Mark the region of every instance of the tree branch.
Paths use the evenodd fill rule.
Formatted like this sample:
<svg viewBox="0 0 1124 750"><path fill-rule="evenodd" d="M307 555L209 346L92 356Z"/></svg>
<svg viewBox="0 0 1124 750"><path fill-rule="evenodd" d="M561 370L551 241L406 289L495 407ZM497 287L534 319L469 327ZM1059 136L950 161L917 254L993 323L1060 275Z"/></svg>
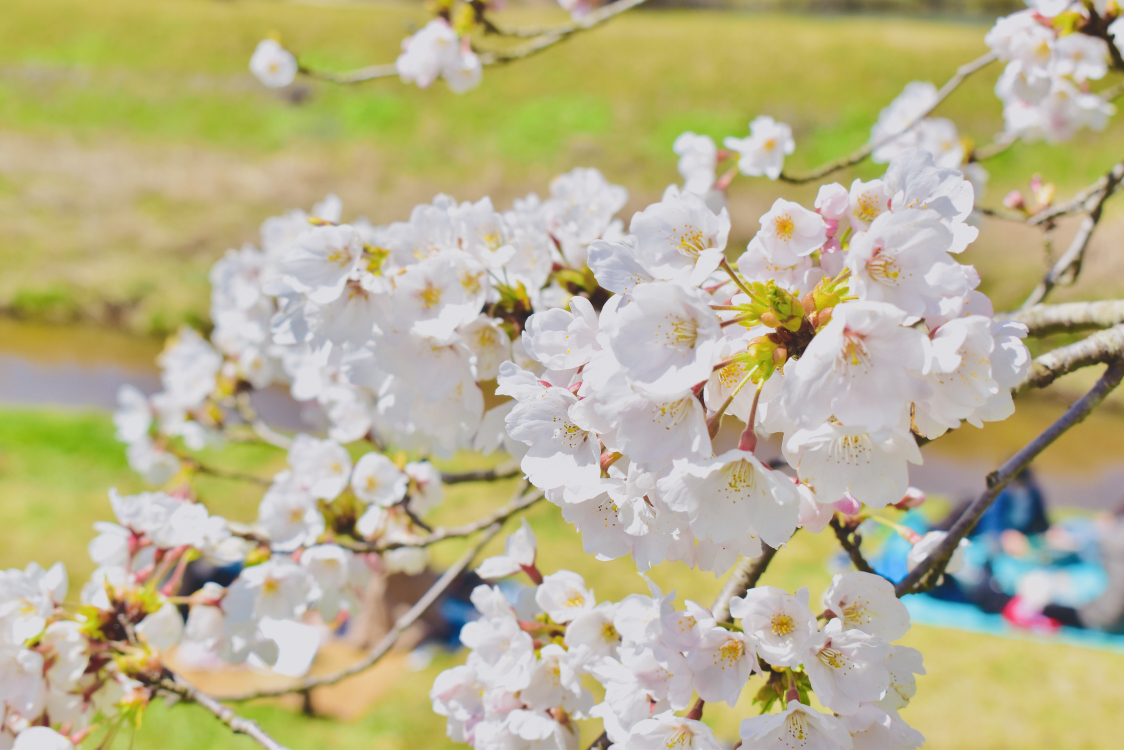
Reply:
<svg viewBox="0 0 1124 750"><path fill-rule="evenodd" d="M820 179L842 169L853 166L865 160L878 148L896 139L909 131L929 115L970 76L998 58L992 51L974 60L959 67L953 76L939 89L934 103L916 116L906 127L876 142L872 141L868 143L849 155L802 174L781 174L779 179L783 181L798 184L809 182Z"/></svg>
<svg viewBox="0 0 1124 750"><path fill-rule="evenodd" d="M857 527L849 529L845 527L840 523L838 515L834 515L829 523L839 543L847 553L853 565L859 571L878 575L865 559L861 551L861 538L857 532Z"/></svg>
<svg viewBox="0 0 1124 750"><path fill-rule="evenodd" d="M483 67L500 65L532 56L567 39L576 34L593 28L628 10L641 5L648 0L619 0L595 10L572 24L546 29L537 29L524 32L495 28L500 34L507 36L532 38L530 42L509 50L480 52L478 56ZM316 70L300 64L299 72L310 77L338 84L352 84L399 75L395 63L369 66L348 71L338 72Z"/></svg>
<svg viewBox="0 0 1124 750"><path fill-rule="evenodd" d="M483 547L497 535L502 528L502 523L496 522L491 525L474 545L436 581L432 587L398 620L390 630L368 653L364 658L345 668L327 675L307 677L288 687L259 690L223 697L226 701L239 702L266 697L272 697L310 690L319 686L332 685L372 667L393 647L405 630L415 623L461 575L472 563Z"/></svg>
<svg viewBox="0 0 1124 750"><path fill-rule="evenodd" d="M1099 193L1090 197L1084 205L1091 205L1078 230L1065 253L1058 259L1036 288L1028 297L1020 309L1026 309L1042 302L1052 289L1068 276L1068 283L1073 283L1079 275L1084 258L1093 234L1102 217L1104 204L1115 191L1124 175L1124 165L1119 165L1121 169L1120 175L1114 177L1115 171L1106 177L1111 177Z"/></svg>
<svg viewBox="0 0 1124 750"><path fill-rule="evenodd" d="M410 539L379 541L368 543L351 543L344 540L336 540L339 544L357 552L382 552L405 547L425 547L449 539L469 536L496 523L500 523L540 501L545 495L540 489L523 496L522 492L526 486L522 485L516 494L514 499L502 508L485 517L461 526L447 528L439 527L428 534Z"/></svg>
<svg viewBox="0 0 1124 750"><path fill-rule="evenodd" d="M756 558L744 558L734 570L712 607L712 611L717 622L722 623L731 621L729 609L730 600L736 596L740 596L756 585L777 552L776 548L762 544L762 554Z"/></svg>
<svg viewBox="0 0 1124 750"><path fill-rule="evenodd" d="M268 750L287 750L286 746L282 745L271 737L254 721L240 716L214 698L200 691L178 675L166 669L168 676L156 686L160 691L177 696L184 701L195 703L212 714L235 733L246 735Z"/></svg>
<svg viewBox="0 0 1124 750"><path fill-rule="evenodd" d="M970 531L1006 485L1046 448L1072 427L1084 420L1124 378L1124 359L1115 359L1093 388L1072 405L1062 416L1030 443L1025 446L987 478L987 488L981 496L973 501L952 527L945 538L932 553L894 588L898 596L925 590L936 584L960 542Z"/></svg>
<svg viewBox="0 0 1124 750"><path fill-rule="evenodd" d="M1103 329L1124 323L1124 300L1102 300L1089 302L1076 302L1051 305L1037 305L1010 313L996 315L994 319L1020 322L1027 326L1030 336L1044 336L1056 333L1069 332L1091 329Z"/></svg>
<svg viewBox="0 0 1124 750"><path fill-rule="evenodd" d="M511 478L521 475L518 463L510 463L491 469L454 473L442 473L441 477L444 484L454 484L466 482L485 481L493 481Z"/></svg>
<svg viewBox="0 0 1124 750"><path fill-rule="evenodd" d="M1026 378L1012 390L1015 396L1030 388L1042 388L1051 384L1059 377L1068 373L1091 365L1114 361L1124 354L1124 323L1094 334L1078 342L1054 350L1040 356L1034 360Z"/></svg>

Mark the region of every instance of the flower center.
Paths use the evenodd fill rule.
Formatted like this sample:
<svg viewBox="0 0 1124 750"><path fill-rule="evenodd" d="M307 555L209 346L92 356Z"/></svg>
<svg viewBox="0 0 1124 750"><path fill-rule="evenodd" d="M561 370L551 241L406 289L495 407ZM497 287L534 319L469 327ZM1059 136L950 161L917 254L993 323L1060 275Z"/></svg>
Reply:
<svg viewBox="0 0 1124 750"><path fill-rule="evenodd" d="M795 624L793 618L789 615L784 613L780 613L775 615L771 618L772 632L776 635L783 637L789 635L795 631Z"/></svg>
<svg viewBox="0 0 1124 750"><path fill-rule="evenodd" d="M791 240L793 236L795 228L794 222L789 214L785 213L778 216L774 219L774 227L776 236L780 239L787 242Z"/></svg>

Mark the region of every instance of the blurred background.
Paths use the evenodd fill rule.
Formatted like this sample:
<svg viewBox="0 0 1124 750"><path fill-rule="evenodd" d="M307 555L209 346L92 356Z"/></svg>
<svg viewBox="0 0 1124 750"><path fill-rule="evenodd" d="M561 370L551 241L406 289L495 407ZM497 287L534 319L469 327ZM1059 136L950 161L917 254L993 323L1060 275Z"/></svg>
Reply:
<svg viewBox="0 0 1124 750"><path fill-rule="evenodd" d="M985 52L984 35L995 17L1023 4L996 0L734 0L658 2L515 65L486 69L481 87L459 97L439 83L426 91L389 79L345 88L302 79L281 92L264 89L246 66L257 41L271 34L315 68L342 69L394 60L401 41L429 18L420 3L244 0L0 0L0 526L9 530L0 549L0 567L66 561L74 594L92 567L86 552L93 521L111 516L106 489L142 490L114 439L108 411L120 382L156 390L155 362L163 336L186 324L208 329L209 266L228 249L256 240L261 220L335 193L343 199L345 219L363 215L378 224L400 219L439 192L472 201L489 194L499 209L575 166L593 166L631 192L625 220L678 180L671 143L683 131L739 137L758 113L792 124L798 148L787 165L806 169L863 145L880 110L912 79L943 83L959 65ZM1115 747L1124 645L1113 641L1081 644L1023 632L982 634L955 627L917 626L904 642L924 650L928 672L904 717L938 747ZM370 674L310 697L317 718L301 717L299 700L248 706L245 711L293 748L425 748L445 746L443 720L430 712L427 694L434 673L457 662L457 653L438 651L429 665L398 653ZM978 430L970 426L929 446L912 482L931 494L924 513L932 520L982 488L985 474L1050 422L1094 376L1067 376L1049 392L1022 401L1016 418ZM1052 518L1086 518L1117 508L1124 492L1120 434L1124 401L1114 400L1044 454L1035 469ZM992 177L981 203L992 207L1038 172L1065 198L1119 161L1124 119L1117 116L1103 133L1085 132L1065 146L1020 144L986 164ZM998 310L1019 304L1048 266L1039 232L986 222L964 260L977 266ZM646 589L631 562L597 563L580 555L580 542L551 507L534 510L544 570L565 565L583 573L603 600ZM252 747L191 707L151 707L140 727L119 729L121 746L171 749ZM1118 297L1124 276L1124 215L1110 205L1077 285L1059 290L1054 300ZM973 78L937 110L980 146L1003 127L994 67ZM735 254L754 233L760 216L779 195L810 204L817 188L738 178L729 192ZM809 584L814 600L830 577L834 539L799 534L764 582L791 588ZM507 500L509 486L455 488L438 520L456 523ZM653 579L708 604L722 582L675 566L663 566ZM253 519L260 495L212 479L205 490L232 518ZM285 459L266 449L240 446L220 454L223 464L269 476ZM548 3L510 4L500 13L510 26L567 19ZM706 718L729 738L750 709L751 689L736 709L708 707ZM842 182L878 176L885 167L867 164L836 177ZM434 551L437 566L455 559L462 549L454 541ZM1055 234L1062 248L1077 225L1063 222ZM456 465L479 465L482 459L463 455Z"/></svg>

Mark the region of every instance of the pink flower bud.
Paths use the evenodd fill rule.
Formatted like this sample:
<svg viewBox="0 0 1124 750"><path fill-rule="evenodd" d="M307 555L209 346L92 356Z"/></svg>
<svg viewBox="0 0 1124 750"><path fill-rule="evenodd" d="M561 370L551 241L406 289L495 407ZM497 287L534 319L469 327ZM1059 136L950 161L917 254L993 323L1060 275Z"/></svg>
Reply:
<svg viewBox="0 0 1124 750"><path fill-rule="evenodd" d="M848 494L842 498L834 502L833 507L846 515L857 515L861 509L861 503Z"/></svg>

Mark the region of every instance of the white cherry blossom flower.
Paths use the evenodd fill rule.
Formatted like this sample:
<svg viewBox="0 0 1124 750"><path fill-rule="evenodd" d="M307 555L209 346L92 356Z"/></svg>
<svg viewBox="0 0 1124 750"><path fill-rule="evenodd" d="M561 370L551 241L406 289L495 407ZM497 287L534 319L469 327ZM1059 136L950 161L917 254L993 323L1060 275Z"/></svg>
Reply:
<svg viewBox="0 0 1124 750"><path fill-rule="evenodd" d="M309 299L318 304L327 304L339 298L343 294L348 278L358 270L363 255L363 243L360 235L353 227L345 225L324 225L310 228L302 234L278 261L282 280L294 291L305 294Z"/></svg>
<svg viewBox="0 0 1124 750"><path fill-rule="evenodd" d="M781 175L785 155L793 153L795 146L790 126L777 122L770 116L760 115L750 123L750 136L746 138L725 138L724 145L739 154L738 168L744 174L751 176L764 176L775 180Z"/></svg>
<svg viewBox="0 0 1124 750"><path fill-rule="evenodd" d="M745 719L741 722L739 734L744 747L765 750L801 750L815 748L819 750L847 750L852 748L851 736L846 726L835 716L819 712L794 700L789 702L786 710L777 714L765 714Z"/></svg>
<svg viewBox="0 0 1124 750"><path fill-rule="evenodd" d="M722 259L730 228L730 218L725 208L716 214L693 192L680 192L672 185L666 191L661 201L634 215L630 225L630 233L637 239L637 259L655 278L664 280L679 279L690 285L700 284L717 268Z"/></svg>
<svg viewBox="0 0 1124 750"><path fill-rule="evenodd" d="M575 296L569 300L569 312L559 307L536 313L528 318L522 336L523 345L529 354L549 369L562 370L578 367L588 363L600 346L597 341L598 315L587 298Z"/></svg>
<svg viewBox="0 0 1124 750"><path fill-rule="evenodd" d="M652 394L671 395L684 391L710 378L722 330L717 316L709 307L703 292L671 282L655 282L639 287L633 291L631 304L617 308L614 315L605 315L602 322L609 345L630 380Z"/></svg>
<svg viewBox="0 0 1124 750"><path fill-rule="evenodd" d="M754 645L746 635L715 625L705 632L687 656L688 665L692 671L695 688L701 698L709 702L725 701L731 706L735 705L751 673L756 666Z"/></svg>
<svg viewBox="0 0 1124 750"><path fill-rule="evenodd" d="M752 452L735 449L697 463L677 462L674 473L659 482L661 496L671 509L687 513L691 520L691 527L695 534L720 543L741 536L758 536L770 546L776 547L786 543L795 530L799 508L799 499L793 483L784 475L766 468Z"/></svg>
<svg viewBox="0 0 1124 750"><path fill-rule="evenodd" d="M778 198L770 210L759 219L761 228L755 239L759 239L769 262L778 266L791 266L823 246L827 238L827 226L822 216L805 208L797 203Z"/></svg>
<svg viewBox="0 0 1124 750"><path fill-rule="evenodd" d="M704 197L714 184L716 179L717 148L713 140L708 136L696 134L692 132L684 132L677 137L672 146L674 152L679 156L678 171L685 181L684 190Z"/></svg>
<svg viewBox="0 0 1124 750"><path fill-rule="evenodd" d="M389 507L401 501L406 495L410 478L392 461L381 453L370 452L361 457L357 462L351 476L351 487L356 496L365 503Z"/></svg>
<svg viewBox="0 0 1124 750"><path fill-rule="evenodd" d="M536 554L536 539L526 519L522 519L521 528L507 537L504 554L487 558L477 567L477 575L485 579L495 579L514 574L523 569L534 565Z"/></svg>
<svg viewBox="0 0 1124 750"><path fill-rule="evenodd" d="M910 615L904 604L895 594L893 584L881 576L860 571L854 571L834 576L823 596L823 605L826 610L842 620L842 628L860 630L876 636L887 642L896 640L904 636L910 628Z"/></svg>
<svg viewBox="0 0 1124 750"><path fill-rule="evenodd" d="M700 721L678 716L669 711L638 722L634 725L626 738L615 743L611 747L615 750L712 750L720 750L724 747L715 736L710 728Z"/></svg>
<svg viewBox="0 0 1124 750"><path fill-rule="evenodd" d="M794 667L802 663L804 655L799 649L817 630L816 618L808 607L808 591L805 587L793 594L769 586L759 586L748 590L744 596L731 598L730 611L732 616L740 619L746 635L753 639L759 656L770 665Z"/></svg>
<svg viewBox="0 0 1124 750"><path fill-rule="evenodd" d="M582 613L592 610L596 604L592 592L586 588L584 581L579 575L570 571L560 571L544 577L535 594L535 601L555 623L567 623Z"/></svg>
<svg viewBox="0 0 1124 750"><path fill-rule="evenodd" d="M835 307L831 321L818 333L793 367L787 368L781 400L785 410L801 427L816 428L833 416L843 424L875 430L893 427L900 423L908 403L918 390L917 378L926 366L924 333L902 325L906 315L898 308L886 302L845 302Z"/></svg>
<svg viewBox="0 0 1124 750"><path fill-rule="evenodd" d="M249 62L249 68L256 78L264 85L271 88L279 88L287 86L293 82L298 71L298 63L292 53L282 47L275 39L265 39L259 42Z"/></svg>
<svg viewBox="0 0 1124 750"><path fill-rule="evenodd" d="M796 469L802 484L812 489L818 502L833 503L848 494L871 508L880 508L900 500L909 486L908 463L922 464L922 457L915 440L904 425L872 432L865 427L847 427L832 419L815 429L799 429L787 434L783 444L784 454L790 465Z"/></svg>
<svg viewBox="0 0 1124 750"><path fill-rule="evenodd" d="M824 705L840 714L855 713L861 703L879 700L890 685L887 661L891 648L879 638L859 630L844 630L842 621L837 618L832 620L818 633L812 636L803 646L804 657L803 662L813 690Z"/></svg>

